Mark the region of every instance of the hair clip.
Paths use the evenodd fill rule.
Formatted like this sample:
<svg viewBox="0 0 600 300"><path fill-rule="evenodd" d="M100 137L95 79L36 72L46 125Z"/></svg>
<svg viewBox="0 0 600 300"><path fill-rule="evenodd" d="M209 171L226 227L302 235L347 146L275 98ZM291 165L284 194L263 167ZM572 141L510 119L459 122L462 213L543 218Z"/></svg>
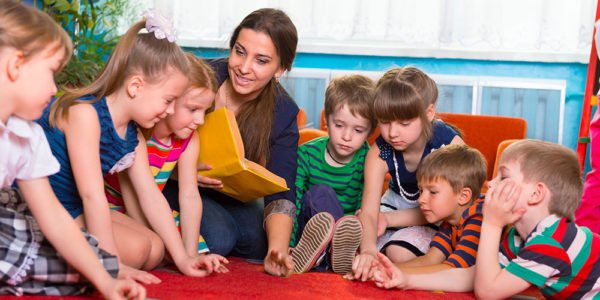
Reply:
<svg viewBox="0 0 600 300"><path fill-rule="evenodd" d="M172 22L155 10L148 10L143 14L146 21L145 27L148 32L151 33L153 32L155 37L158 39L166 39L172 43L176 41L176 32Z"/></svg>

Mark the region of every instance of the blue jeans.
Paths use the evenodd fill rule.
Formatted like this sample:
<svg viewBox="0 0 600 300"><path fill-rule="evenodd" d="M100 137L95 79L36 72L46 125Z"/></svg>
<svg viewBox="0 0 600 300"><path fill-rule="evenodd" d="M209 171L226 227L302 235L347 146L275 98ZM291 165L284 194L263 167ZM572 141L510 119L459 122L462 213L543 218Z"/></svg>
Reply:
<svg viewBox="0 0 600 300"><path fill-rule="evenodd" d="M203 209L200 233L204 238L211 252L224 256L235 256L255 260L263 260L267 251L267 240L263 225L263 200L258 200L244 203L220 193L210 189L199 188L202 199ZM163 192L173 210L179 210L178 191L178 182L174 180L168 180Z"/></svg>
<svg viewBox="0 0 600 300"><path fill-rule="evenodd" d="M301 208L299 213L297 216L297 224L296 241L299 241L305 226L312 217L321 212L328 212L333 216L335 221L336 221L344 216L344 212L341 204L332 188L324 184L318 184L313 186L306 192L300 200L301 204Z"/></svg>
<svg viewBox="0 0 600 300"><path fill-rule="evenodd" d="M336 222L337 221L344 216L343 208L334 190L330 186L323 184L318 184L313 186L306 192L300 200L301 204L301 208L299 213L297 216L297 223L296 242L298 242L307 223L312 217L321 212L327 212L331 214ZM315 266L314 271L323 272L331 268L331 264L329 260L329 245L326 250L327 254L324 260L317 266Z"/></svg>

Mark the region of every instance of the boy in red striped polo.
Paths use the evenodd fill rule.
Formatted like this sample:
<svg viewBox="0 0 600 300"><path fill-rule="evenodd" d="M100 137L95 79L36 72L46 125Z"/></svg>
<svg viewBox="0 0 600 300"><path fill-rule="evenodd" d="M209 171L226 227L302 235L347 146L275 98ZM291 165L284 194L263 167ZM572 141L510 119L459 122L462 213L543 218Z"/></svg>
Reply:
<svg viewBox="0 0 600 300"><path fill-rule="evenodd" d="M524 290L533 285L538 287L545 297L553 299L600 299L600 236L593 234L588 228L575 225L573 214L580 202L582 190L582 183L577 156L573 151L563 146L542 141L524 140L511 145L504 151L500 161L499 176L490 183L483 212L484 216L479 249L475 271L475 290L477 297L485 299L507 298ZM509 224L515 225L502 235L503 228Z"/></svg>
<svg viewBox="0 0 600 300"><path fill-rule="evenodd" d="M425 219L432 224L439 224L439 229L431 242L429 251L424 255L409 261L394 265L383 255L379 253L379 263L374 272L374 278L378 286L388 288L439 289L441 280L449 284L454 280L460 280L460 278L451 276L438 276L439 271L468 268L474 265L478 247L482 216L483 200L480 199L480 191L486 177L486 164L485 160L480 152L465 145L449 145L434 151L425 158L418 167L417 174L420 192L419 205ZM418 276L422 279L418 285L410 285L410 282L416 282L412 276ZM428 278L428 274L433 275Z"/></svg>

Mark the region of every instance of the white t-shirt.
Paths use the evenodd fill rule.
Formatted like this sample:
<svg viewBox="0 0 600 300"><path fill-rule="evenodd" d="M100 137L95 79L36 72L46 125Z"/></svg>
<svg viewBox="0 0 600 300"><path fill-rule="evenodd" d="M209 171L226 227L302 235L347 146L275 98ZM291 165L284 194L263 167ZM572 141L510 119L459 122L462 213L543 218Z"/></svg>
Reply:
<svg viewBox="0 0 600 300"><path fill-rule="evenodd" d="M58 172L60 168L60 164L52 154L47 140L42 128L37 124L32 121L27 121L11 115L8 120L6 125L0 120L0 188L6 188L11 186L16 179L23 180L29 180L48 176Z"/></svg>

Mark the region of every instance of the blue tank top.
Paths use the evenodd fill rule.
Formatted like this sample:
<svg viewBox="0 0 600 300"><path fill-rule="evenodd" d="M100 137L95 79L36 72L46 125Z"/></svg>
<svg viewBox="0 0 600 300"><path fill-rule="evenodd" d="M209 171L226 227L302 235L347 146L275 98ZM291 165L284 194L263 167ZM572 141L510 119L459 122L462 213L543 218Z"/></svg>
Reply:
<svg viewBox="0 0 600 300"><path fill-rule="evenodd" d="M400 195L400 190L398 184L397 185L398 180L396 176L396 167L394 161L394 157L395 155L398 167L398 177L404 191L411 194L418 194L413 197L408 197L408 200L416 201L419 197L418 193L418 187L416 175L416 169L413 173L406 169L404 158L402 152L394 150L392 146L385 141L380 134L375 141L380 151L379 157L383 159L386 163L391 176L392 177L388 185L389 189ZM458 133L446 124L438 120L434 120L432 127L432 137L425 147L421 159L424 159L427 155L433 151L451 143L451 142Z"/></svg>
<svg viewBox="0 0 600 300"><path fill-rule="evenodd" d="M49 121L50 105L45 109L41 118L35 121L43 128L51 148L53 154L58 160L61 166L59 172L49 177L50 183L56 196L73 218L77 217L83 213L83 204L77 189L69 159L65 136L63 132L57 128L50 126ZM125 139L121 138L115 129L105 98L103 97L97 101L91 104L97 112L101 130L100 141L100 159L103 177L125 156L129 153L134 152L138 144L137 131L137 127L133 121L129 122L127 127ZM78 99L84 101L91 101L96 97L92 96L86 96Z"/></svg>

